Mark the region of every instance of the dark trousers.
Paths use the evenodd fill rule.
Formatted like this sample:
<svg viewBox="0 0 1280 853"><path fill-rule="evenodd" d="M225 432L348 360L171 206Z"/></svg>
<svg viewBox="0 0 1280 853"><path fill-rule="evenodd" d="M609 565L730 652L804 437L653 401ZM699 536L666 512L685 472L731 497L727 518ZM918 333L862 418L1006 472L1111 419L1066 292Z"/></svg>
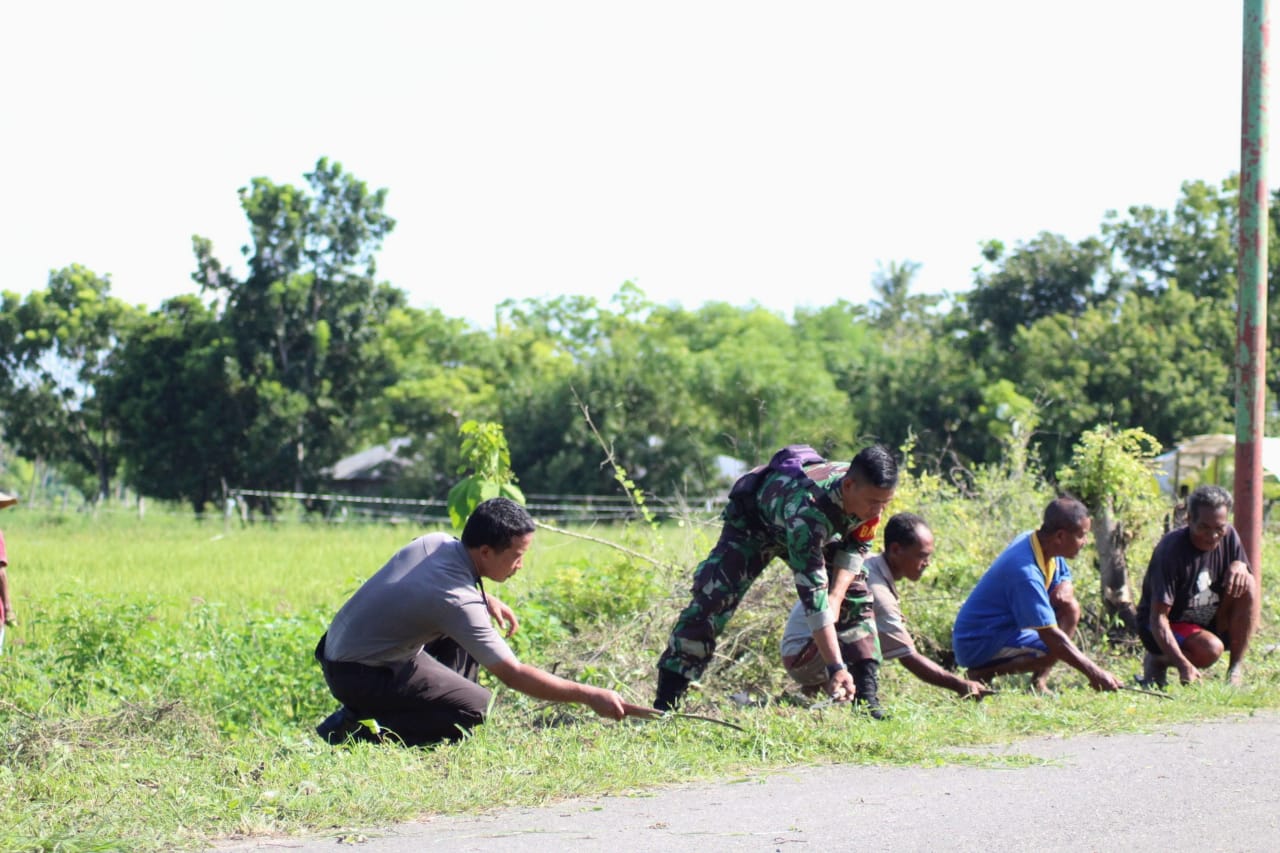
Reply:
<svg viewBox="0 0 1280 853"><path fill-rule="evenodd" d="M445 638L428 645L411 660L392 666L373 666L359 663L331 662L324 658L324 640L323 636L315 651L327 684L333 696L358 719L374 719L408 747L457 740L470 729L484 722L491 695L490 691L478 684L478 663L451 639Z"/></svg>
<svg viewBox="0 0 1280 853"><path fill-rule="evenodd" d="M691 601L679 615L670 635L667 647L659 659L658 667L678 674L689 680L699 679L712 659L719 637L749 589L765 568L783 549L761 532L754 530L736 513L726 510L726 520L718 541L711 553L696 569L693 580Z"/></svg>

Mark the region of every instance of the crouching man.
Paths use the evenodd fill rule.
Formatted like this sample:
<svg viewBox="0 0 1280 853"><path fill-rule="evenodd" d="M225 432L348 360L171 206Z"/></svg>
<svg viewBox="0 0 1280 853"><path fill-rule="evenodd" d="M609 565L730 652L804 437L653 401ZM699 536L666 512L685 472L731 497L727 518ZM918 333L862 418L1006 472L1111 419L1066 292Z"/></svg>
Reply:
<svg viewBox="0 0 1280 853"><path fill-rule="evenodd" d="M615 692L562 679L519 661L490 621L495 618L509 637L519 626L512 610L484 590L484 580L502 583L518 572L534 538L535 524L525 509L509 499L497 498L482 502L469 517L460 540L444 533L425 534L400 550L345 603L316 647L316 655L331 693L343 706L316 729L327 742L338 744L349 738L379 740L389 735L407 747L457 739L485 720L492 694L477 681L480 665L510 688L543 700L586 704L599 715L616 720L625 716L621 697Z"/></svg>
<svg viewBox="0 0 1280 853"><path fill-rule="evenodd" d="M874 621L882 660L899 660L907 670L925 683L951 690L961 697L979 699L989 694L991 690L981 683L962 678L948 671L916 650L901 609L897 584L901 580L919 581L931 561L935 545L933 533L922 517L911 513L897 513L884 526L884 552L865 561L866 587L873 599ZM825 683L825 672L801 606L796 604L785 626L781 647L782 659L787 672L798 684L814 692ZM855 703L864 703L876 718L882 716L878 694L878 662L872 660L855 665L853 672L857 691ZM858 660L853 649L845 648L856 640L856 627L845 620L842 605L842 618L835 623L845 660ZM843 599L848 604L852 603L846 595Z"/></svg>
<svg viewBox="0 0 1280 853"><path fill-rule="evenodd" d="M1144 661L1144 683L1164 687L1168 668L1173 665L1183 683L1198 681L1201 669L1211 666L1229 649L1228 682L1237 685L1243 683L1242 663L1254 629L1254 610L1258 586L1240 538L1228 521L1233 497L1219 486L1200 486L1187 500L1187 525L1165 534L1154 550L1143 583L1138 615L1140 636L1147 651Z"/></svg>
<svg viewBox="0 0 1280 853"><path fill-rule="evenodd" d="M1094 690L1115 691L1122 687L1118 679L1084 655L1070 640L1080 619L1080 606L1073 593L1072 576L1064 559L1077 557L1092 528L1086 507L1076 499L1063 497L1050 502L1044 512L1040 528L1018 536L995 560L962 605L953 628L953 647L958 665L966 667L968 679L989 683L994 676L1030 672L1035 690L1046 690L1048 671L1059 660L1085 674Z"/></svg>

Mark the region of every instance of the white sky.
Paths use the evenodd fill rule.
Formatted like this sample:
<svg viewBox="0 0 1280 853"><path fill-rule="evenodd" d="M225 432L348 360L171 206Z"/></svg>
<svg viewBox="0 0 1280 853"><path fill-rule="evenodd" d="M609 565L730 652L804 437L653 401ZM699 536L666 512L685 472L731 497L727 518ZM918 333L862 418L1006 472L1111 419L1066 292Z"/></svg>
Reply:
<svg viewBox="0 0 1280 853"><path fill-rule="evenodd" d="M1183 179L1220 180L1239 167L1242 2L1238 0L917 0L913 2L453 2L61 2L5 3L0 18L0 146L7 169L0 208L0 288L24 293L45 286L50 269L77 262L112 278L113 294L153 307L169 296L193 291L191 235L209 236L219 257L242 271L239 249L249 238L235 191L256 175L299 185L319 156L328 156L374 188L389 188L388 212L399 221L379 256L379 277L409 292L411 302L489 326L498 300L575 293L607 298L628 278L658 302L754 301L778 310L868 299L877 262L915 260L920 292L964 291L985 239L1015 243L1046 229L1077 239L1095 232L1106 210L1136 204L1173 205Z"/></svg>

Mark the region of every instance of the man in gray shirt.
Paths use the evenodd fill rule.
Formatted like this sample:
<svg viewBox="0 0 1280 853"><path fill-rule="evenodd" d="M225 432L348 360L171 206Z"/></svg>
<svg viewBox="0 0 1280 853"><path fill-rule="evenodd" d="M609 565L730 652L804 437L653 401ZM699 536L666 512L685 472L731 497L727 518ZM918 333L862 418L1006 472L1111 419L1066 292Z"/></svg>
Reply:
<svg viewBox="0 0 1280 853"><path fill-rule="evenodd" d="M485 719L491 693L477 682L480 665L506 685L538 699L586 704L601 716L617 720L624 716L623 701L615 692L563 679L519 661L491 623L491 616L504 626L509 637L519 626L512 609L484 592L483 580L503 583L517 572L532 543L535 526L525 508L503 497L482 502L467 520L461 540L443 533L424 535L400 550L341 607L316 650L328 688L343 706L316 729L330 743L342 743L348 738L382 740L388 732L399 742L410 746L455 740Z"/></svg>
<svg viewBox="0 0 1280 853"><path fill-rule="evenodd" d="M873 596L876 628L881 655L884 660L900 660L906 669L925 683L951 690L963 698L981 699L992 692L990 688L978 682L965 679L943 668L916 649L901 609L897 584L903 580L918 581L930 564L934 551L934 535L924 519L916 514L902 512L890 518L884 529L884 552L864 562L867 577L867 585ZM787 672L800 686L811 689L823 682L821 659L816 657L811 634L800 608L794 608L785 627L780 649ZM864 697L863 701L875 715L878 698ZM843 637L837 624L837 636Z"/></svg>

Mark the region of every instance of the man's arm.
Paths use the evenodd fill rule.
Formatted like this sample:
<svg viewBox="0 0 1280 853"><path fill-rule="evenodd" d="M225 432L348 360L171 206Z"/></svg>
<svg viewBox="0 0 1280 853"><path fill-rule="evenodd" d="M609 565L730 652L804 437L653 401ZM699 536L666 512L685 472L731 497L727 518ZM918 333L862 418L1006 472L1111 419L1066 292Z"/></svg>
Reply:
<svg viewBox="0 0 1280 853"><path fill-rule="evenodd" d="M951 690L961 697L980 699L992 693L991 689L979 682L966 680L946 670L930 659L916 652L912 652L898 659L908 671L927 684Z"/></svg>
<svg viewBox="0 0 1280 853"><path fill-rule="evenodd" d="M1169 616L1171 605L1154 600L1151 606L1149 629L1168 660L1178 671L1180 680L1185 683L1197 681L1200 676L1198 669L1185 657L1172 631Z"/></svg>
<svg viewBox="0 0 1280 853"><path fill-rule="evenodd" d="M1120 689L1121 683L1115 676L1098 666L1076 648L1065 633L1055 625L1036 629L1039 636L1053 656L1078 670L1088 678L1092 687L1096 690L1114 691Z"/></svg>
<svg viewBox="0 0 1280 853"><path fill-rule="evenodd" d="M489 592L485 596L486 608L491 617L504 632L504 636L509 638L519 630L519 622L513 610Z"/></svg>
<svg viewBox="0 0 1280 853"><path fill-rule="evenodd" d="M12 608L6 571L3 564L0 564L0 604L3 611L4 624L9 625L16 625L16 617L13 612Z"/></svg>
<svg viewBox="0 0 1280 853"><path fill-rule="evenodd" d="M1230 563L1224 577L1224 594L1228 597L1237 598L1243 595L1249 587L1253 574L1245 562L1237 560Z"/></svg>
<svg viewBox="0 0 1280 853"><path fill-rule="evenodd" d="M623 700L616 692L564 679L513 659L504 659L485 668L507 686L538 699L587 705L600 716L615 720L624 718Z"/></svg>

